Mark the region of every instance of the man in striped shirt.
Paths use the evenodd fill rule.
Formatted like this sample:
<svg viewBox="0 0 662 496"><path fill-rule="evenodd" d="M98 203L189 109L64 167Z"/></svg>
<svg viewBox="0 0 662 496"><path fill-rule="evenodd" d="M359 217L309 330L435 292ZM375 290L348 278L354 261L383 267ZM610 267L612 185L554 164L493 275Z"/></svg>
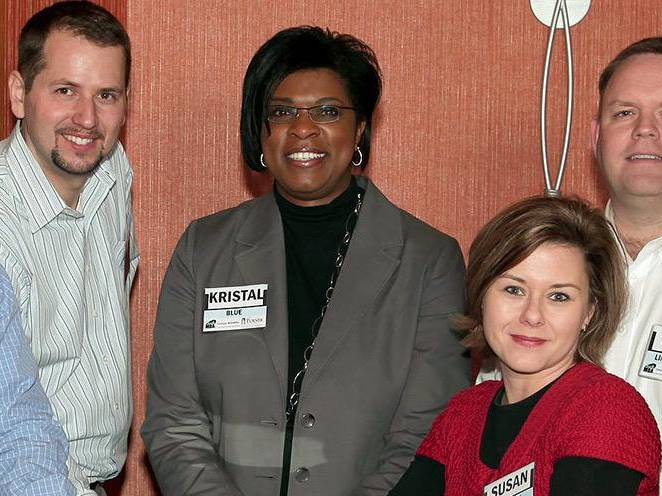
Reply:
<svg viewBox="0 0 662 496"><path fill-rule="evenodd" d="M125 461L131 412L128 296L138 259L133 237L133 220L130 199L132 171L118 137L125 120L130 62L129 36L116 18L104 9L86 1L64 1L36 13L23 28L19 42L18 70L9 75L11 108L18 121L12 134L0 144L0 263L8 273L19 302L23 326L39 368L40 379L56 415L69 439L69 475L78 495L104 494L101 484L119 473Z"/></svg>

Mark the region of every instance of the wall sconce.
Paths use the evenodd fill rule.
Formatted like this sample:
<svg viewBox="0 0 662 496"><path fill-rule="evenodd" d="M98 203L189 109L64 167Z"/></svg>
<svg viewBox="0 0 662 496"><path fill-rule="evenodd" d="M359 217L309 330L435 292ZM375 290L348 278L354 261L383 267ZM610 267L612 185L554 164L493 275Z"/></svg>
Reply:
<svg viewBox="0 0 662 496"><path fill-rule="evenodd" d="M559 196L566 164L570 138L573 104L573 66L570 27L582 20L590 8L591 0L530 0L531 9L538 20L544 24L550 27L543 74L541 100L540 131L542 159L546 196ZM566 121L561 156L556 181L552 182L547 150L547 136L546 113L549 73L551 64L551 56L554 43L556 29L563 29L565 37L567 68L567 92Z"/></svg>

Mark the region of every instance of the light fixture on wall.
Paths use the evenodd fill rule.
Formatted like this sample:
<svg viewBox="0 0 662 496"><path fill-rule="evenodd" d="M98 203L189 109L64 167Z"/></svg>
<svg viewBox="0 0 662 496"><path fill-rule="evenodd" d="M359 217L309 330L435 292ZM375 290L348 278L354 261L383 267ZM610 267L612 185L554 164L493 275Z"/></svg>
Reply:
<svg viewBox="0 0 662 496"><path fill-rule="evenodd" d="M570 27L582 20L590 8L591 0L530 0L531 9L538 20L544 24L550 27L543 73L541 100L540 129L542 160L545 185L545 195L550 196L559 196L566 165L570 138L573 104L573 65ZM556 181L552 181L547 152L547 136L546 113L548 85L551 62L551 56L554 43L556 29L564 29L567 61L567 93L566 120L561 154Z"/></svg>

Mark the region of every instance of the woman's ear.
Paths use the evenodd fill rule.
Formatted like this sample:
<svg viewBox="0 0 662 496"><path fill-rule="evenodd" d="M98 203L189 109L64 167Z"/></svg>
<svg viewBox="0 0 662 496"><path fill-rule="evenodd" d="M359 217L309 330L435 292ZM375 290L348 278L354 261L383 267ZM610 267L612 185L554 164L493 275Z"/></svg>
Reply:
<svg viewBox="0 0 662 496"><path fill-rule="evenodd" d="M595 302L592 302L585 318L582 325L582 329L585 329L588 325L592 318L595 310Z"/></svg>
<svg viewBox="0 0 662 496"><path fill-rule="evenodd" d="M355 147L357 147L361 141L361 140L363 136L363 132L365 131L366 123L366 122L367 121L363 120L358 123L355 135Z"/></svg>

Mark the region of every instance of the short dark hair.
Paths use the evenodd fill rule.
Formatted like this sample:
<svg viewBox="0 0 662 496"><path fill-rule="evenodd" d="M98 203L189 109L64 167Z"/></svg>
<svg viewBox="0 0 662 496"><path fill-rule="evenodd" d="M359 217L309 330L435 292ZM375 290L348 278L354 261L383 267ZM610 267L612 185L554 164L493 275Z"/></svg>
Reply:
<svg viewBox="0 0 662 496"><path fill-rule="evenodd" d="M653 54L662 55L662 37L650 37L638 41L628 46L619 53L603 70L600 76L598 85L600 100L600 107L602 104L602 100L605 91L611 79L618 68L628 59L636 55L649 54Z"/></svg>
<svg viewBox="0 0 662 496"><path fill-rule="evenodd" d="M615 334L623 313L627 298L624 258L611 226L602 213L578 198L550 197L533 197L515 203L501 212L482 228L470 248L466 283L467 313L455 320L458 329L469 331L465 343L478 349L486 357L494 356L484 337L482 308L484 297L491 284L501 275L528 257L540 246L547 243L578 248L584 255L589 282L589 297L594 305L594 312L584 331L580 334L576 359L600 364Z"/></svg>
<svg viewBox="0 0 662 496"><path fill-rule="evenodd" d="M22 29L19 40L18 55L18 69L24 81L26 91L30 90L35 78L43 69L45 65L43 49L49 34L58 30L70 32L74 35L83 37L89 41L104 47L119 46L123 47L125 58L125 83L128 87L131 62L130 40L127 32L115 16L100 6L85 0L70 0L56 3L39 11L30 18Z"/></svg>
<svg viewBox="0 0 662 496"><path fill-rule="evenodd" d="M382 82L379 66L373 50L362 41L350 35L339 33L313 26L299 26L280 31L259 48L250 62L244 79L240 129L242 153L249 167L258 171L264 170L260 163L262 125L270 129L266 117L267 105L278 85L289 75L300 70L325 68L334 72L345 82L352 105L356 108L357 120L365 122L365 129L359 143L363 156L363 168L370 156L371 124L373 113L381 94Z"/></svg>

